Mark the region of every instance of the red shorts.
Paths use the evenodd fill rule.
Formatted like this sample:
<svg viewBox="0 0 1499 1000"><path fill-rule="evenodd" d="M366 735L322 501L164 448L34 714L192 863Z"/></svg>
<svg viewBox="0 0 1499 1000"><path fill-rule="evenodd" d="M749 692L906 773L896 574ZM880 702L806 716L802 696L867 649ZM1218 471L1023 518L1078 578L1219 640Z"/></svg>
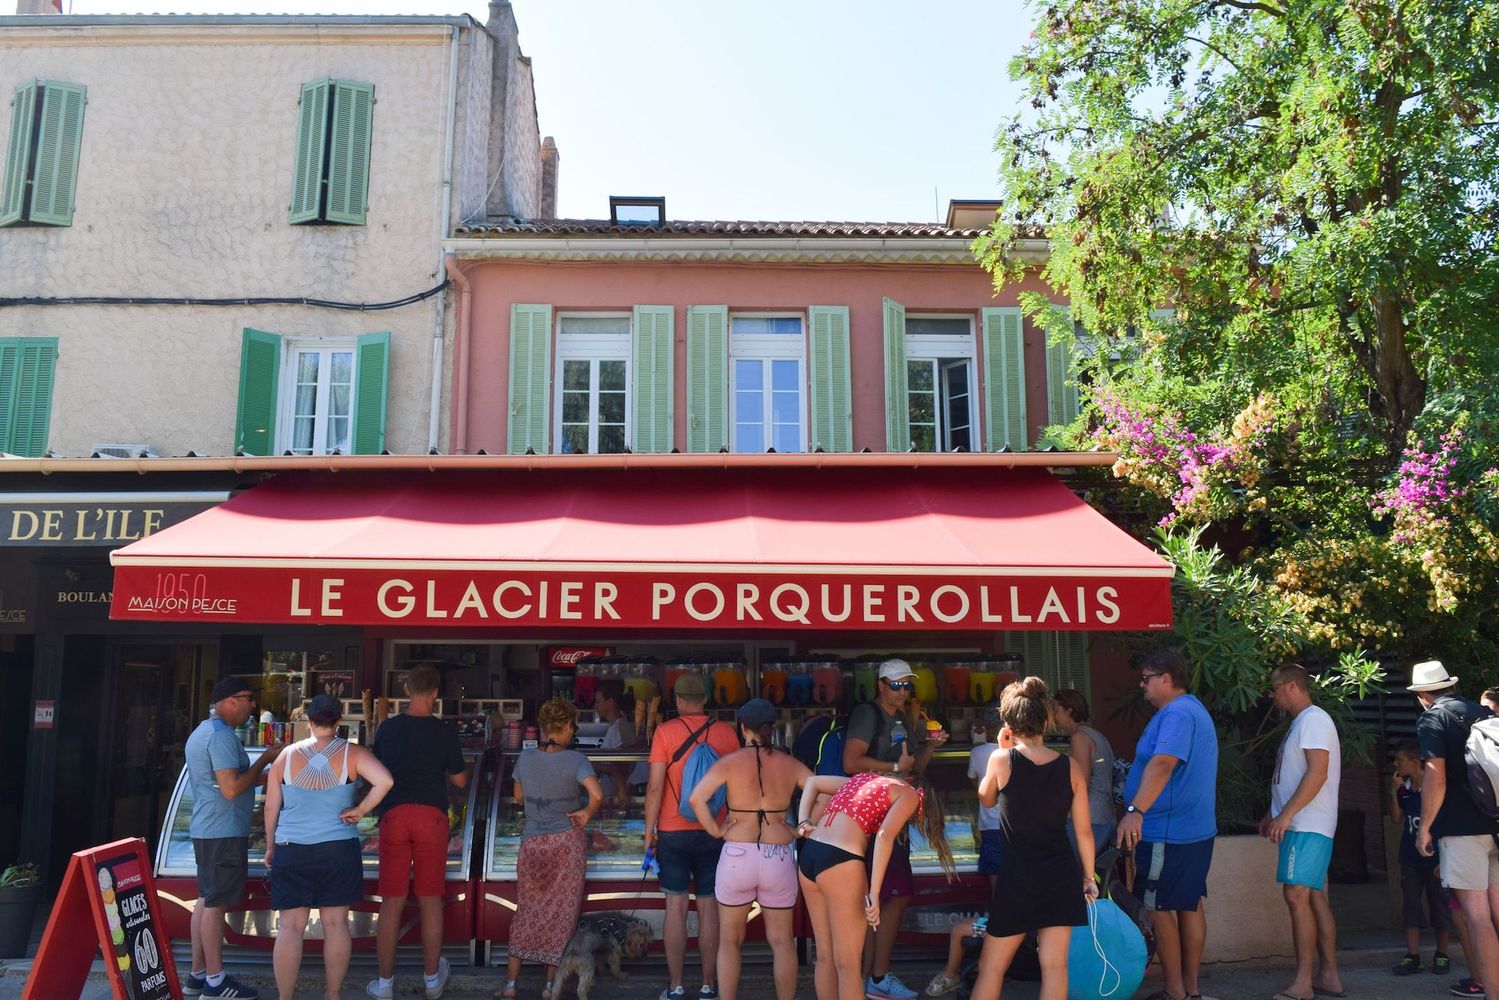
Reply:
<svg viewBox="0 0 1499 1000"><path fill-rule="evenodd" d="M390 809L381 818L379 826L379 864L378 891L382 897L407 896L409 883L414 882L414 894L419 897L441 897L444 893L449 827L447 814L429 805L403 804Z"/></svg>

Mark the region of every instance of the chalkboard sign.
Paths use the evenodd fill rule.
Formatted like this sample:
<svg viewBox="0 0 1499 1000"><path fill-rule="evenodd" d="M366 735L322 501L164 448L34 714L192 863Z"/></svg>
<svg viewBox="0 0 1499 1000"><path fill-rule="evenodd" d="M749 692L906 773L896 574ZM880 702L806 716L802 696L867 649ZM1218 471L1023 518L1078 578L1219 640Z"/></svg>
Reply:
<svg viewBox="0 0 1499 1000"><path fill-rule="evenodd" d="M179 1000L182 994L170 947L163 926L143 840L132 838L73 854L23 993L23 1000L75 996L82 991L95 954L101 951L114 996L120 1000ZM96 932L91 938L87 932L90 922Z"/></svg>

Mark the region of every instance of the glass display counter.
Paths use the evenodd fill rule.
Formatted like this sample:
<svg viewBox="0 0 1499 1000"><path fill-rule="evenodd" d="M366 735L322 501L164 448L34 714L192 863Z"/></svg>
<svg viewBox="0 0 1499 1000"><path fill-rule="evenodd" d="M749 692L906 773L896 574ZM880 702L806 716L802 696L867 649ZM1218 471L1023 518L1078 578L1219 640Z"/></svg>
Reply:
<svg viewBox="0 0 1499 1000"><path fill-rule="evenodd" d="M180 776L170 804L159 844L156 866L158 877L195 877L197 872L189 830L193 799L193 793L185 768ZM467 880L470 867L475 809L480 784L477 763L482 755L479 751L465 751L465 760L469 763L470 782L463 790L449 784L449 834L446 878L450 881ZM248 877L263 880L268 874L263 862L266 840L264 822L265 790L261 787L256 789L249 841ZM362 860L366 879L375 879L378 874L379 833L377 816L369 815L359 822ZM246 747L252 763L259 758L264 748Z"/></svg>
<svg viewBox="0 0 1499 1000"><path fill-rule="evenodd" d="M946 838L959 875L976 873L980 838L978 831L979 806L976 788L967 773L971 747L951 747L944 747L934 751L925 773L928 782L940 798L943 811ZM911 859L913 873L919 875L943 875L937 853L915 826L911 826Z"/></svg>
<svg viewBox="0 0 1499 1000"><path fill-rule="evenodd" d="M588 880L641 882L644 845L644 794L632 794L639 785L630 785L628 778L649 759L646 750L589 752L588 757L601 777L610 769L625 776L621 779L632 792L624 797L609 796L587 828L588 852L586 876ZM513 794L512 773L519 753L506 751L503 755L500 776L491 798L487 840L484 846L484 880L508 882L516 879L524 809L516 804ZM648 880L654 890L654 877Z"/></svg>

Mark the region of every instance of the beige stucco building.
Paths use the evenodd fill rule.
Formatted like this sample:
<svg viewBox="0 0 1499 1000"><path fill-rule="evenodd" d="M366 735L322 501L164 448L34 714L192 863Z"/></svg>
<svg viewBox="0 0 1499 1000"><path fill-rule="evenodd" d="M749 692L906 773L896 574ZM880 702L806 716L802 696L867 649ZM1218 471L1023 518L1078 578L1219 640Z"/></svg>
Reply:
<svg viewBox="0 0 1499 1000"><path fill-rule="evenodd" d="M301 300L367 305L407 301L444 283L440 241L466 220L494 216L544 217L555 213L556 150L540 138L530 63L522 54L510 3L496 2L485 25L465 16L0 16L0 92L12 100L0 205L0 411L11 402L1 446L10 453L87 456L104 444L163 455L353 451L419 452L446 447L446 346L451 314L440 291L392 309L324 308Z"/></svg>

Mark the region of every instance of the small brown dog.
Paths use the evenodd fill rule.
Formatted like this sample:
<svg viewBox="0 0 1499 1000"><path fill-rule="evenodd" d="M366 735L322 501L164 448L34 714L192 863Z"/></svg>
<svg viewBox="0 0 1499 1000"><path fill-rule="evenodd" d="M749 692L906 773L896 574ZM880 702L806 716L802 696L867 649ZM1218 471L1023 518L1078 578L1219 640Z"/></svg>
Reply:
<svg viewBox="0 0 1499 1000"><path fill-rule="evenodd" d="M645 956L653 938L650 926L645 920L614 912L586 913L579 921L578 928L563 952L553 984L552 1000L560 1000L562 986L569 976L577 976L577 1000L588 1000L598 970L602 965L616 980L629 978L620 968L621 958L637 959Z"/></svg>

